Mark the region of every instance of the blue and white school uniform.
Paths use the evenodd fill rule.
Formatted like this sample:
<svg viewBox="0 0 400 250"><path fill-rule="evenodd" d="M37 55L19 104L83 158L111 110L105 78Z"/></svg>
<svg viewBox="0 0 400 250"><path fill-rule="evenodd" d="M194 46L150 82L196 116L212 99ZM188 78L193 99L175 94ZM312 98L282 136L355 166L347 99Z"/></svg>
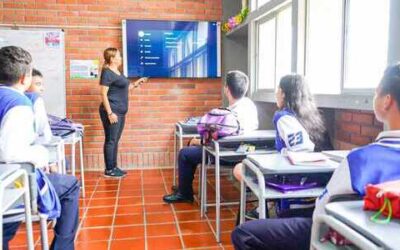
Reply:
<svg viewBox="0 0 400 250"><path fill-rule="evenodd" d="M275 140L275 148L284 155L287 150L292 151L314 151L315 145L311 140L309 135L305 128L301 124L296 117L295 113L291 109L285 108L278 111L274 114L273 122L276 129L277 134ZM314 208L314 199L282 199L277 205L277 213L284 213L288 212L293 209L299 209ZM308 216L311 216L311 210ZM294 214L294 211L289 212Z"/></svg>
<svg viewBox="0 0 400 250"><path fill-rule="evenodd" d="M376 142L360 148L353 150L335 171L324 192L317 200L314 216L325 213L324 208L325 204L329 201L330 197L343 194L358 194L362 196L366 194L364 189L367 184L376 184L388 181L396 180L400 180L400 130L388 131L381 132L377 138Z"/></svg>
<svg viewBox="0 0 400 250"><path fill-rule="evenodd" d="M364 187L368 184L377 184L389 181L400 180L400 130L394 131L386 131L379 134L375 143L353 150L335 171L324 192L316 201L316 207L314 213L314 217L325 213L324 207L332 196L338 195L353 194L365 195ZM312 218L290 218L286 219L277 219L257 220L245 223L237 227L232 234L232 241L236 249L309 249L310 245L312 222Z"/></svg>
<svg viewBox="0 0 400 250"><path fill-rule="evenodd" d="M300 123L296 117L295 113L291 110L285 107L284 109L277 111L274 115L273 121L275 126L277 135L276 134L275 145L276 149L280 152L285 148L291 151L314 151L315 144L312 142L308 133L305 129Z"/></svg>
<svg viewBox="0 0 400 250"><path fill-rule="evenodd" d="M49 154L46 148L41 145L35 144L36 135L34 127L35 119L33 111L32 103L29 99L23 92L11 87L0 86L0 161L9 163L18 162L29 162L40 168L47 166L49 159ZM79 223L79 181L73 176L62 175L53 173L46 176L49 180L48 184L53 186L60 200L62 209L62 213L57 221L57 225L54 229L54 238L51 247L53 249L74 249L74 241ZM3 224L3 233L4 239L12 239L16 233L19 223L15 224ZM8 246L8 241L5 241L3 245Z"/></svg>
<svg viewBox="0 0 400 250"><path fill-rule="evenodd" d="M30 162L37 167L43 167L47 166L49 155L47 149L40 145L34 145L36 134L34 128L34 115L31 101L25 96L23 92L11 87L4 86L0 86L0 161L9 163L16 162Z"/></svg>
<svg viewBox="0 0 400 250"><path fill-rule="evenodd" d="M36 139L35 143L39 144L43 144L48 143L51 141L53 135L52 134L49 123L44 101L42 97L37 93L31 92L25 92L25 94L31 101L33 105L33 110L35 118L35 131L37 135L37 139Z"/></svg>

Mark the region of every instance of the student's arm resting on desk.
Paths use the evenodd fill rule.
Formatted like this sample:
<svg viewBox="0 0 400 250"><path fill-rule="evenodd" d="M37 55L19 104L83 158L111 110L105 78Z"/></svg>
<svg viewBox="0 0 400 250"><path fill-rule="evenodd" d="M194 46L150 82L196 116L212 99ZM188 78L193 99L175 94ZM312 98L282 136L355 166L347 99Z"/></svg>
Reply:
<svg viewBox="0 0 400 250"><path fill-rule="evenodd" d="M29 162L35 165L35 167L41 168L47 166L49 159L49 155L47 149L40 145L34 145L35 134L33 125L34 121L33 113L31 107L23 106L18 106L7 112L7 113L3 119L0 129L0 161L9 162Z"/></svg>
<svg viewBox="0 0 400 250"><path fill-rule="evenodd" d="M313 216L314 219L318 215L325 214L325 206L329 201L331 197L337 195L350 194L354 194L355 192L353 189L351 181L350 172L347 159L346 157L340 164L333 174L324 191L322 195L316 200L316 204Z"/></svg>
<svg viewBox="0 0 400 250"><path fill-rule="evenodd" d="M35 121L36 131L38 133L38 137L36 141L35 140L36 144L45 144L50 142L52 138L52 134L49 123L47 113L45 108L45 104L43 98L39 97L36 101L33 108L34 108Z"/></svg>

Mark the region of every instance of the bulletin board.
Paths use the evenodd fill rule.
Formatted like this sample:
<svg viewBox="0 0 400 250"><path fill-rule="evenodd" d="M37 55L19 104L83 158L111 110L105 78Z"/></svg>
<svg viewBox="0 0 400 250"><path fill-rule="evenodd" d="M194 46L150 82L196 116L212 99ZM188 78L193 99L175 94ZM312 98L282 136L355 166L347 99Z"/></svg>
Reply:
<svg viewBox="0 0 400 250"><path fill-rule="evenodd" d="M1 27L0 30L0 47L13 45L21 47L30 52L33 59L33 66L43 73L43 81L45 90L43 96L46 105L47 113L62 117L66 117L66 100L65 67L65 53L64 32L60 29L14 29Z"/></svg>

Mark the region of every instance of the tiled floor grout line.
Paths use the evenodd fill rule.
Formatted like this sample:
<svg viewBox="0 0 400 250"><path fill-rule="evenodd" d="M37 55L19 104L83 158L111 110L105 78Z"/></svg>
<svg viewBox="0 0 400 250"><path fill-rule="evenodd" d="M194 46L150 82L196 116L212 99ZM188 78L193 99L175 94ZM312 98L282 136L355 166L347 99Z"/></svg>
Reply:
<svg viewBox="0 0 400 250"><path fill-rule="evenodd" d="M119 195L121 183L122 178L125 178L123 177L118 179L118 187L116 197L114 210L113 217L111 224L110 234L108 242L108 245L107 249L109 250L111 249L111 245L113 237L114 225L116 217L117 209L118 207Z"/></svg>
<svg viewBox="0 0 400 250"><path fill-rule="evenodd" d="M236 206L220 207L224 210L221 216L221 222L225 221L223 230L221 231L224 241L220 243L215 242L215 214L209 212L204 218L200 218L197 213L200 213L197 204L190 206L176 206L171 204L166 207L162 205L162 196L166 191L169 192L169 186L172 181L169 176L173 173L159 168L158 171L148 172L141 170L132 172L134 179L135 185L131 184L131 180L127 179L115 180L119 184L112 183L104 183L102 176L92 176L93 180L90 185L92 193L85 199L85 206L81 206L82 217L78 226L77 237L82 237L78 243L78 249L82 249L86 246L88 250L92 246L98 246L97 249L103 244L109 250L113 249L114 240L122 240L117 243L121 246L131 247L131 240L134 244L144 238L143 249L147 250L156 245L152 244L157 242L160 250L164 243L163 237L173 244L179 244L179 249L186 249L201 250L210 249L214 247L220 249L230 249L231 245L228 238L236 216ZM119 215L125 215L130 222L129 215L143 215L143 221L139 224L119 225L123 227L129 228L133 226L144 227L143 230L144 235L131 233L115 237L114 232L117 232L118 225L115 224ZM98 222L106 220L101 217L109 217L107 225L93 224L98 226L89 227L85 227L85 220L92 218L100 218ZM173 234L168 230L159 235L151 233L153 229L159 226L163 228L171 227L163 225L173 225L177 232ZM184 231L180 223L188 224L188 227L192 223L203 223L202 229L196 230ZM214 175L209 176L207 182L209 192L215 193ZM103 238L98 237L96 231L91 231L94 229L102 229L99 231L109 233L109 237ZM190 237L196 235L202 238L201 243L199 242L192 245ZM227 197L232 200L236 197L236 190L227 190ZM115 192L116 195L104 194L109 197L96 197L105 192ZM127 207L121 210L122 214L117 214L121 203L121 207ZM170 214L171 211L173 216L169 215L168 222L163 214ZM118 188L113 191L106 190L109 184L111 188ZM87 244L85 238L92 235L98 238L88 238ZM102 202L102 200L115 199L115 201ZM138 181L142 181L137 188L134 188ZM131 195L141 193L141 199L136 195ZM209 202L216 201L214 196ZM178 235L180 244L175 240ZM128 203L134 198L134 204ZM137 212L142 207L143 213ZM157 201L157 196L160 196L160 202ZM179 214L192 213L182 216ZM127 196L121 197L121 194L126 194ZM172 217L175 221L169 221ZM125 191L124 187L130 189ZM160 206L160 209L153 208ZM140 174L136 179L136 174ZM225 200L222 196L220 200ZM150 216L155 215L154 219ZM158 217L161 219L153 220ZM108 209L99 209L108 207ZM189 248L186 246L194 246Z"/></svg>
<svg viewBox="0 0 400 250"><path fill-rule="evenodd" d="M82 218L78 226L77 232L74 240L76 241L78 237L83 224L85 219L86 219L89 208L90 202L92 199L96 191L98 183L100 182L100 179L98 179L96 183L96 185L88 201L83 213Z"/></svg>
<svg viewBox="0 0 400 250"><path fill-rule="evenodd" d="M180 228L178 218L174 207L171 203L170 206L172 207L172 211L175 221L175 223L178 235L181 242L182 249L185 249L185 246L182 234ZM164 191L168 192L168 187L166 185L166 180L165 182L164 174L162 170L160 170L163 181L164 187Z"/></svg>
<svg viewBox="0 0 400 250"><path fill-rule="evenodd" d="M205 215L210 228L215 237L216 237L216 233L213 227L212 226L211 220L208 216L206 212ZM209 178L205 177L207 178L206 185L209 184L209 185L214 191L214 192L216 191L215 187L215 183L214 186L211 179L213 178ZM225 248L221 241L220 243L217 244L221 247L223 248L221 249L225 249ZM222 203L223 198L222 196L222 192L220 192L220 197ZM237 216L230 207L229 210L235 214ZM210 176L213 177L215 180L215 174L214 176ZM223 175L220 175L220 177L223 177ZM221 209L223 208L221 205ZM209 190L208 188L207 190ZM215 169L214 170L215 172ZM222 219L221 220L222 222ZM222 232L221 233L222 235Z"/></svg>
<svg viewBox="0 0 400 250"><path fill-rule="evenodd" d="M144 184L144 175L143 170L140 170L141 178L141 186L142 198L143 214L143 218L144 232L144 236L145 250L149 249L148 248L147 238L147 227L146 210L145 201Z"/></svg>

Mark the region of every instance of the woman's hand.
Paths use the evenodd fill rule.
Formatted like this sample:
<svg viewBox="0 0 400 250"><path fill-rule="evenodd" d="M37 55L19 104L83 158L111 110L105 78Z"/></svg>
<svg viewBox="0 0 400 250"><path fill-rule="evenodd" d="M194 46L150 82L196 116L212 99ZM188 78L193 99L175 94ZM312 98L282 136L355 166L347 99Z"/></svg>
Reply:
<svg viewBox="0 0 400 250"><path fill-rule="evenodd" d="M143 77L139 79L129 86L129 89L136 88L140 86L144 83L148 81L148 77Z"/></svg>
<svg viewBox="0 0 400 250"><path fill-rule="evenodd" d="M114 124L118 122L118 116L116 114L112 113L108 115L108 118L111 124Z"/></svg>

